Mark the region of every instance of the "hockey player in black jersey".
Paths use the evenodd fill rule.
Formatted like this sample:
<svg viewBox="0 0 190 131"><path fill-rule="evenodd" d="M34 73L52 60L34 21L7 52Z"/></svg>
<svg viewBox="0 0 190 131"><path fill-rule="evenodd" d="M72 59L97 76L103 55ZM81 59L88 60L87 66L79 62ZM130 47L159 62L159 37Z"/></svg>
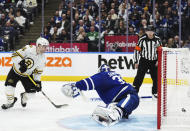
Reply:
<svg viewBox="0 0 190 131"><path fill-rule="evenodd" d="M49 46L49 42L46 39L42 38L38 38L36 42L36 46L27 45L21 49L18 50L12 54L13 67L10 70L6 79L5 84L5 94L7 98L7 103L6 103L1 106L3 110L4 109L12 108L17 100L17 97L14 96L16 86L19 80L22 84L25 90L26 91L20 94L21 98L21 104L24 108L26 105L28 100L32 97L33 97L36 92L41 91L41 80L40 82L41 75L45 66L45 57L44 53L46 50L47 46ZM28 75L37 83L36 87L29 78Z"/></svg>
<svg viewBox="0 0 190 131"><path fill-rule="evenodd" d="M139 103L139 98L136 91L132 85L128 83L127 83L122 79L120 75L115 72L110 70L109 66L105 65L100 66L99 73L98 73L88 78L79 81L75 83L67 84L62 86L62 91L66 96L71 97L75 97L79 95L80 95L80 91L96 90L99 96L106 105L105 107L99 106L95 109L92 115L92 118L99 123L105 126L108 126L116 124L120 119L124 117L128 118L128 117L132 112L134 110L138 107Z"/></svg>

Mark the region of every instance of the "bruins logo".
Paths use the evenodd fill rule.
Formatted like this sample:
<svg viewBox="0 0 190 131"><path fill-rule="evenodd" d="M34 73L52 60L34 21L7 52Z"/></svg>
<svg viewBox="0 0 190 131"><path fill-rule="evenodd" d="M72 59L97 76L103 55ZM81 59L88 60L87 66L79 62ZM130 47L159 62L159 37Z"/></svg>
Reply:
<svg viewBox="0 0 190 131"><path fill-rule="evenodd" d="M27 69L31 69L33 67L34 63L33 59L30 58L26 58L25 61L26 66L27 64Z"/></svg>

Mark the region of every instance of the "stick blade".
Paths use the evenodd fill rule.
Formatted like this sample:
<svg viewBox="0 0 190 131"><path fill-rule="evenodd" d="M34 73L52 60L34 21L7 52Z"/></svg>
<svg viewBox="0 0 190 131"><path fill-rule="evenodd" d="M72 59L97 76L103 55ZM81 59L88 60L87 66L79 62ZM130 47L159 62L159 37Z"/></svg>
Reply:
<svg viewBox="0 0 190 131"><path fill-rule="evenodd" d="M62 105L55 105L56 109L57 108L67 107L68 105L69 104L64 104Z"/></svg>

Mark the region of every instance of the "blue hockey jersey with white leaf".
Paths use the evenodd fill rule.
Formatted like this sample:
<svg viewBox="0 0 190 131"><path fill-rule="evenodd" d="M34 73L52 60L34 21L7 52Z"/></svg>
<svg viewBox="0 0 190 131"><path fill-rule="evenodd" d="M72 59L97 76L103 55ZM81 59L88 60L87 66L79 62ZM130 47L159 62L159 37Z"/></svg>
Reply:
<svg viewBox="0 0 190 131"><path fill-rule="evenodd" d="M125 97L129 94L133 94L136 93L136 92L133 86L122 79L120 75L115 72L111 71L109 72L101 72L94 75L90 77L77 82L76 83L76 87L80 89L81 90L96 90L101 99L105 102L104 103L108 104L112 102L114 102L123 97Z"/></svg>

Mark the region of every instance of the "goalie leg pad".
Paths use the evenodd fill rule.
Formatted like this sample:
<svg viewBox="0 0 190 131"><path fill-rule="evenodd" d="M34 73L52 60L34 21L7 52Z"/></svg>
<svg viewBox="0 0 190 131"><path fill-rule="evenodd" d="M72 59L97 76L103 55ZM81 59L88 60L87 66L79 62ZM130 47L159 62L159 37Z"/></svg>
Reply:
<svg viewBox="0 0 190 131"><path fill-rule="evenodd" d="M93 119L100 124L104 126L110 126L114 125L119 122L119 121L122 117L123 116L123 112L120 108L115 105L106 107L99 106L98 105L92 114L92 119Z"/></svg>
<svg viewBox="0 0 190 131"><path fill-rule="evenodd" d="M121 99L118 103L117 106L122 108L124 112L124 115L127 116L131 114L133 110L134 110L138 107L139 103L139 98L137 94L131 94L125 98Z"/></svg>

